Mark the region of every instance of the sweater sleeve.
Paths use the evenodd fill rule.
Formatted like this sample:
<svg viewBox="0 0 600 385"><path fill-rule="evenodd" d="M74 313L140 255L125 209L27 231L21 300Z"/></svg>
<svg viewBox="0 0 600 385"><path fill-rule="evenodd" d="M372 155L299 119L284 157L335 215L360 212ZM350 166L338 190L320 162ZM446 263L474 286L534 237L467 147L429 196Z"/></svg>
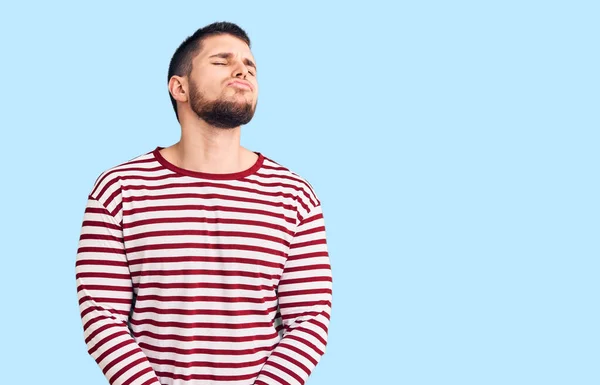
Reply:
<svg viewBox="0 0 600 385"><path fill-rule="evenodd" d="M88 352L94 359L111 385L161 385L148 359L130 333L127 322L132 305L133 287L124 249L122 227L108 210L97 200L89 195L85 210L78 247L75 266L77 292L84 337Z"/></svg>
<svg viewBox="0 0 600 385"><path fill-rule="evenodd" d="M263 366L254 385L303 385L326 350L332 302L332 274L326 241L325 224L320 203L298 224L277 290L277 294L283 327L283 334L282 338Z"/></svg>

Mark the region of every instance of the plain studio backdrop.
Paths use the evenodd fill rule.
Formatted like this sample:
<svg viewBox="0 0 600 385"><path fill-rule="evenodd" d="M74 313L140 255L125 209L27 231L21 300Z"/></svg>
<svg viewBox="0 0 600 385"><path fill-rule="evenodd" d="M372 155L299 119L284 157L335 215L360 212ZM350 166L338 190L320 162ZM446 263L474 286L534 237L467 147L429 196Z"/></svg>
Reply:
<svg viewBox="0 0 600 385"><path fill-rule="evenodd" d="M99 172L157 147L176 143L180 131L167 94L167 67L176 47L197 29L215 21L234 21L248 32L259 69L260 92L256 115L242 130L242 145L267 156L305 177L313 185L323 204L333 276L333 307L327 351L307 382L311 385L357 384L600 384L599 291L599 63L600 10L597 1L460 1L370 2L155 2L9 2L0 6L2 177L2 213L0 365L3 384L105 385L106 379L86 350L76 295L74 263L86 196Z"/></svg>

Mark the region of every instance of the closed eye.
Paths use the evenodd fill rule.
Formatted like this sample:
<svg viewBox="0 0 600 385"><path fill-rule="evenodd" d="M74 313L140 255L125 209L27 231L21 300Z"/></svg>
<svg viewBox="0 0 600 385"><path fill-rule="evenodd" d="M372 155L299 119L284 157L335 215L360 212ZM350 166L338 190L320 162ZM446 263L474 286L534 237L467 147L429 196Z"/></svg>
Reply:
<svg viewBox="0 0 600 385"><path fill-rule="evenodd" d="M227 65L227 63L226 63L225 63L216 62L212 64L216 65ZM248 72L253 76L256 76L254 72L249 70Z"/></svg>

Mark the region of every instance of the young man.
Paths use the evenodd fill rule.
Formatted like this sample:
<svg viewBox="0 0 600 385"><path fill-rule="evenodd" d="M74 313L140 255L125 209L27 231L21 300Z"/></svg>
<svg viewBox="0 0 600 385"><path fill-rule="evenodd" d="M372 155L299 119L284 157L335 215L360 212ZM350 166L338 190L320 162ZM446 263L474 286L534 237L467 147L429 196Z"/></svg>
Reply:
<svg viewBox="0 0 600 385"><path fill-rule="evenodd" d="M168 85L173 106L181 128L181 140L168 148L159 147L100 173L87 200L76 260L76 282L85 341L89 352L102 370L110 384L149 385L225 385L304 384L325 351L332 305L332 279L321 204L310 184L300 176L258 152L240 146L240 127L252 120L258 100L257 68L246 33L235 24L220 22L199 29L178 47L169 66Z"/></svg>

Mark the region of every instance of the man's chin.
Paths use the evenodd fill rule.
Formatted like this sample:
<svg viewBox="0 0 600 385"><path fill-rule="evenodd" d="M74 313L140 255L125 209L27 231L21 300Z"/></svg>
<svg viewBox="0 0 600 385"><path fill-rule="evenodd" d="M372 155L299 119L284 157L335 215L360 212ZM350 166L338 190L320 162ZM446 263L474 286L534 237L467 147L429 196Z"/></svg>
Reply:
<svg viewBox="0 0 600 385"><path fill-rule="evenodd" d="M231 103L232 104L245 106L246 105L250 105L251 107L251 102L248 101L244 95L239 94L235 94L228 98L227 103Z"/></svg>
<svg viewBox="0 0 600 385"><path fill-rule="evenodd" d="M242 113L252 109L252 105L246 101L239 101L235 102L230 102L226 103L226 106L228 110L234 111Z"/></svg>

